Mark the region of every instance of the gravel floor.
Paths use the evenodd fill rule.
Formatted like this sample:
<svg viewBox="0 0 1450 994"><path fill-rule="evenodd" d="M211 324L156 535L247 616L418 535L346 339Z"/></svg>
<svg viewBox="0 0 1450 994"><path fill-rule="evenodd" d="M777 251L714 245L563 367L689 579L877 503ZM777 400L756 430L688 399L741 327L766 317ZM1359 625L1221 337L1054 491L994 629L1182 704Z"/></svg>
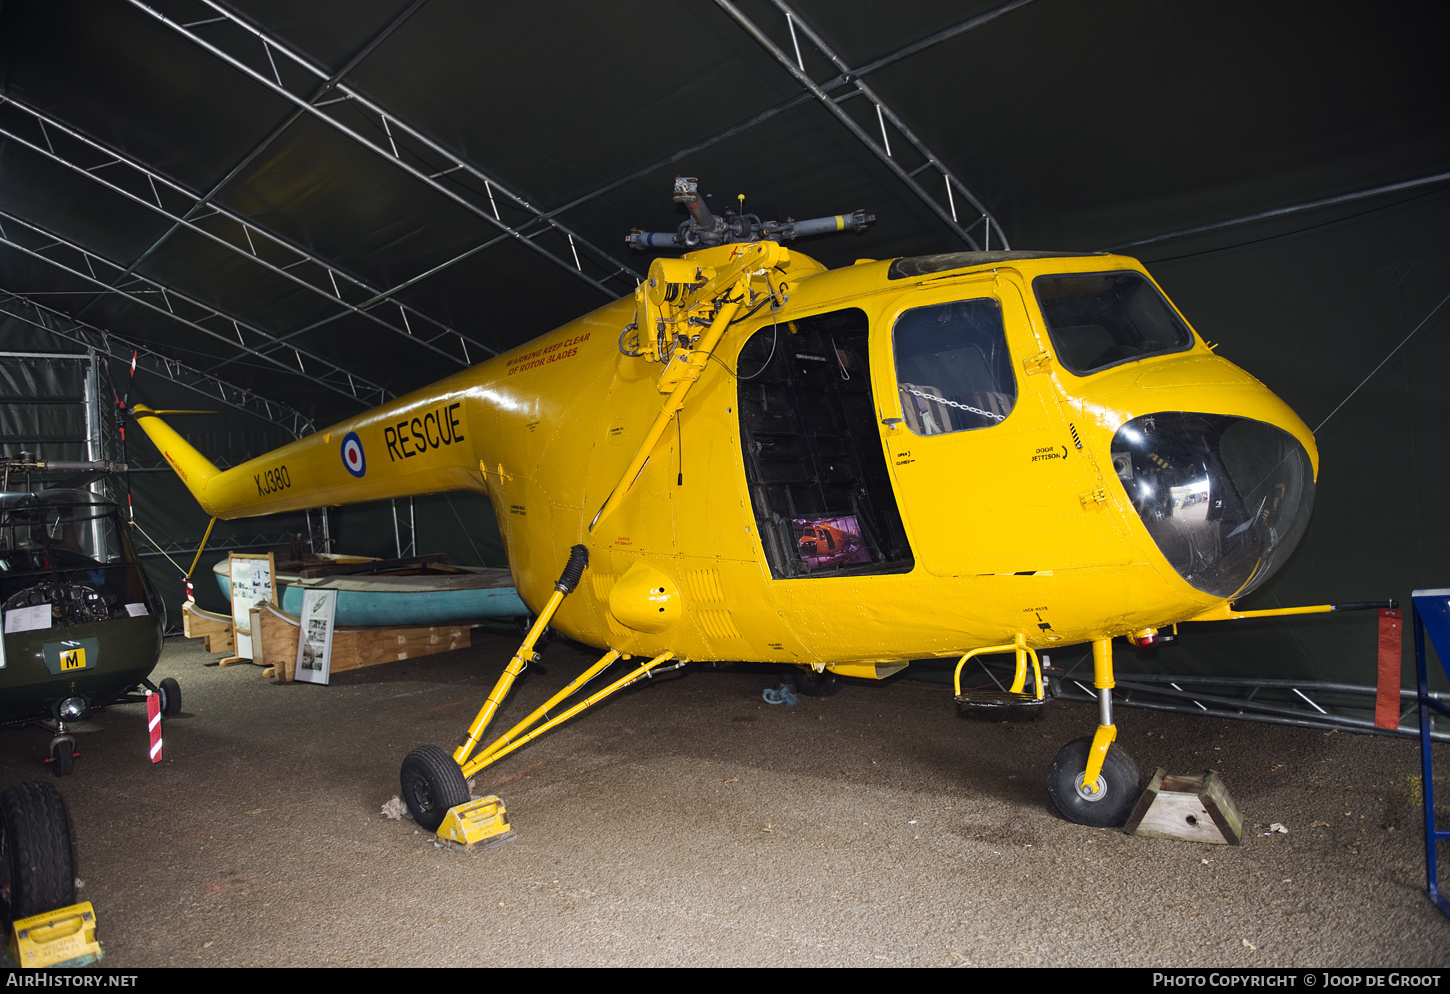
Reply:
<svg viewBox="0 0 1450 994"><path fill-rule="evenodd" d="M440 850L410 822L383 818L402 757L418 743L455 744L515 646L513 639L479 634L472 649L339 675L330 687L270 684L255 667L212 667L199 642L169 639L155 676L180 679L184 713L165 723L165 761L149 765L143 710L125 706L100 713L75 729L82 754L74 774L58 782L75 824L82 897L96 906L108 967L409 965L930 966L1450 966L1450 924L1425 898L1417 746L1413 741L1121 709L1120 740L1147 774L1219 772L1254 830L1238 848L1145 839L1071 825L1051 811L1043 783L1053 753L1095 724L1090 706L1056 702L1018 721L959 716L947 689L903 681L879 687L852 681L835 697L772 707L760 695L779 680L774 671L687 669L627 691L485 771L477 790L504 798L518 838L495 850L463 855ZM584 653L555 644L520 683L502 718L516 721L586 665ZM36 728L0 730L1 783L40 777L49 734ZM1288 833L1263 835L1277 821Z"/></svg>

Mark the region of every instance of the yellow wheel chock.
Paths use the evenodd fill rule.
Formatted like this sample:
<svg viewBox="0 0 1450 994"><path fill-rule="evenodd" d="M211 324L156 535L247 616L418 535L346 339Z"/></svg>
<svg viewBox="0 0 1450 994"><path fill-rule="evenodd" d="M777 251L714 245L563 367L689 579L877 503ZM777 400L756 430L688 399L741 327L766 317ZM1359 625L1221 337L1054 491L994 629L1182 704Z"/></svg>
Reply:
<svg viewBox="0 0 1450 994"><path fill-rule="evenodd" d="M95 936L96 918L91 902L80 903L13 921L9 943L9 955L16 965L24 969L37 969L56 966L85 966L101 958L102 950Z"/></svg>
<svg viewBox="0 0 1450 994"><path fill-rule="evenodd" d="M436 833L437 837L448 847L464 851L468 851L500 845L513 839L515 835L508 821L504 804L497 796L489 796L450 808Z"/></svg>

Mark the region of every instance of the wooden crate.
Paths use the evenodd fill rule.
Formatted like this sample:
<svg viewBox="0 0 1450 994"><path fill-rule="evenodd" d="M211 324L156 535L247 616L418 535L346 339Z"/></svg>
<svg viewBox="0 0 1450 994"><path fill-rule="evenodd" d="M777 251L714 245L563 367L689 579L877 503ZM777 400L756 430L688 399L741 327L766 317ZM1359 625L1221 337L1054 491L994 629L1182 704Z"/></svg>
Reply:
<svg viewBox="0 0 1450 994"><path fill-rule="evenodd" d="M235 640L230 616L207 611L199 608L193 603L189 602L182 606L184 636L188 638L201 638L205 640L206 651L210 653L233 653L235 649Z"/></svg>
<svg viewBox="0 0 1450 994"><path fill-rule="evenodd" d="M335 673L469 647L471 643L471 628L467 624L453 625L390 627L342 627L334 629L330 673ZM272 668L271 676L279 682L292 682L294 678L301 620L270 605L251 610L254 662Z"/></svg>

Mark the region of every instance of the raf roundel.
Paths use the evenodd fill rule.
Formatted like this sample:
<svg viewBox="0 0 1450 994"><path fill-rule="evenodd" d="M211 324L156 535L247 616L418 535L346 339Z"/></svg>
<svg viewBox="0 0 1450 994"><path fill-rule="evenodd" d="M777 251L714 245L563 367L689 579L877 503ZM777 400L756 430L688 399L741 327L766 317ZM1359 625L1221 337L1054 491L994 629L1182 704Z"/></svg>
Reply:
<svg viewBox="0 0 1450 994"><path fill-rule="evenodd" d="M363 448L358 435L354 432L349 432L345 437L342 443L341 450L342 460L345 467L352 476L360 478L364 476L366 471L366 463Z"/></svg>

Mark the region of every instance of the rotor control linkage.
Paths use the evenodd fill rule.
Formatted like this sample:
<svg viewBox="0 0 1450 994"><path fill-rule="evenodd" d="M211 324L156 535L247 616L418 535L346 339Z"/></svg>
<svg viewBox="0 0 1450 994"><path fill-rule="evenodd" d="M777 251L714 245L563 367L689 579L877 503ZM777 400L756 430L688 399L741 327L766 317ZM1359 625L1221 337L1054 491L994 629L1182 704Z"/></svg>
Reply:
<svg viewBox="0 0 1450 994"><path fill-rule="evenodd" d="M675 232L646 232L635 229L626 238L626 243L636 249L669 250L683 248L689 249L732 243L792 240L798 237L847 231L858 232L876 220L875 216L860 209L848 214L827 216L803 220L763 220L754 213L720 216L712 212L699 192L696 178L677 176L673 200L686 206L690 216Z"/></svg>

